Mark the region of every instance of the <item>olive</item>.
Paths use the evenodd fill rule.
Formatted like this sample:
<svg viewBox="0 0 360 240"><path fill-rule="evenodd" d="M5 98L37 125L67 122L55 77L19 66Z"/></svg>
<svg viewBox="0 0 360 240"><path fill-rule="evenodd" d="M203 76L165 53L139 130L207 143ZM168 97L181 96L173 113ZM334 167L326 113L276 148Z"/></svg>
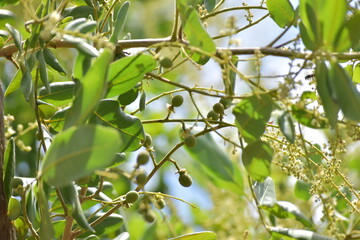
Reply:
<svg viewBox="0 0 360 240"><path fill-rule="evenodd" d="M177 95L173 97L172 100L171 105L175 107L180 107L183 103L184 100L182 96L181 95Z"/></svg>

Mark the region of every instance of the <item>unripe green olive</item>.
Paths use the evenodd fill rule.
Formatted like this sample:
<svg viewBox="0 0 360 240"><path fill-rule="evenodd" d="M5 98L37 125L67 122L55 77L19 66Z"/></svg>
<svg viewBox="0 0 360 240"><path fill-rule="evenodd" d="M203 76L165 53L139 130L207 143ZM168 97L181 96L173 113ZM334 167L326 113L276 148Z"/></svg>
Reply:
<svg viewBox="0 0 360 240"><path fill-rule="evenodd" d="M163 56L159 58L159 62L162 67L167 68L171 68L173 63L171 59L169 57L165 57Z"/></svg>
<svg viewBox="0 0 360 240"><path fill-rule="evenodd" d="M143 147L144 146L146 147L151 146L152 142L152 138L147 132L145 135L145 139L143 143Z"/></svg>
<svg viewBox="0 0 360 240"><path fill-rule="evenodd" d="M180 172L179 179L178 179L180 184L184 187L190 187L192 184L192 179L190 175L188 173L184 172Z"/></svg>
<svg viewBox="0 0 360 240"><path fill-rule="evenodd" d="M151 223L155 221L155 216L153 212L152 211L148 211L143 215L145 220L149 223Z"/></svg>
<svg viewBox="0 0 360 240"><path fill-rule="evenodd" d="M147 177L145 173L140 173L134 178L136 179L136 183L140 186L143 186L146 182Z"/></svg>
<svg viewBox="0 0 360 240"><path fill-rule="evenodd" d="M211 120L217 121L219 118L219 114L217 113L213 110L209 111L209 113L207 114L207 118Z"/></svg>
<svg viewBox="0 0 360 240"><path fill-rule="evenodd" d="M10 183L11 187L12 188L16 188L20 185L23 186L23 182L22 179L18 178L13 178Z"/></svg>
<svg viewBox="0 0 360 240"><path fill-rule="evenodd" d="M183 103L184 100L182 96L181 95L177 95L173 97L172 100L171 105L175 107L180 107Z"/></svg>
<svg viewBox="0 0 360 240"><path fill-rule="evenodd" d="M139 153L137 157L137 161L138 165L145 165L149 160L149 153L147 151L143 151Z"/></svg>
<svg viewBox="0 0 360 240"><path fill-rule="evenodd" d="M191 135L187 135L184 140L184 144L189 147L191 147L189 148L195 147L197 142L195 137L194 136L190 134Z"/></svg>
<svg viewBox="0 0 360 240"><path fill-rule="evenodd" d="M138 192L134 191L130 191L126 194L125 199L127 203L132 203L136 202L139 198L139 196Z"/></svg>
<svg viewBox="0 0 360 240"><path fill-rule="evenodd" d="M163 209L164 208L166 204L164 200L161 198L157 200L155 206L155 207L159 209Z"/></svg>
<svg viewBox="0 0 360 240"><path fill-rule="evenodd" d="M224 108L223 104L219 103L217 103L213 105L213 109L215 112L219 114L223 114L224 112Z"/></svg>
<svg viewBox="0 0 360 240"><path fill-rule="evenodd" d="M223 98L225 97L221 98L219 102L223 105L225 109L229 108L231 105L232 100L229 98Z"/></svg>

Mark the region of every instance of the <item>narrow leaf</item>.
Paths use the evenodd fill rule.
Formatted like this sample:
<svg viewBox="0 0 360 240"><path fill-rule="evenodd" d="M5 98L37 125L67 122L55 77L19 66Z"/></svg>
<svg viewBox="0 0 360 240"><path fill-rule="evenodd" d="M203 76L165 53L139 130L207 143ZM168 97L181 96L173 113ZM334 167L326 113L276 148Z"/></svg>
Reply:
<svg viewBox="0 0 360 240"><path fill-rule="evenodd" d="M48 205L48 201L46 197L45 193L43 189L43 182L39 180L39 185L37 188L37 193L36 195L37 197L41 220L40 223L40 234L39 234L41 239L53 239L54 234L54 230L53 228Z"/></svg>
<svg viewBox="0 0 360 240"><path fill-rule="evenodd" d="M130 1L126 1L121 7L117 14L116 18L115 19L115 25L113 33L109 41L113 43L116 43L118 39L118 36L122 33L125 23L127 15L128 10L130 5Z"/></svg>
<svg viewBox="0 0 360 240"><path fill-rule="evenodd" d="M39 174L48 184L56 186L64 186L77 179L88 175L94 172L95 170L105 168L111 165L115 154L123 145L118 132L114 129L101 126L87 125L82 125L84 126L70 128L58 134L54 139L44 158L42 167Z"/></svg>
<svg viewBox="0 0 360 240"><path fill-rule="evenodd" d="M294 239L309 240L334 240L334 238L329 237L315 233L316 232L306 230L298 229L293 229L278 227L269 227L270 232L273 237L282 238L286 237L290 237Z"/></svg>
<svg viewBox="0 0 360 240"><path fill-rule="evenodd" d="M320 61L316 63L316 72L317 90L321 100L325 113L326 116L329 120L329 122L332 128L336 127L339 108L335 91L335 87L330 78L330 74L325 62L321 61Z"/></svg>
<svg viewBox="0 0 360 240"><path fill-rule="evenodd" d="M51 51L52 50L46 49L43 50L44 58L47 64L62 75L65 75L66 73L65 71L60 64L56 58Z"/></svg>
<svg viewBox="0 0 360 240"><path fill-rule="evenodd" d="M249 174L254 180L262 182L270 175L271 171L271 163L273 155L273 150L266 142L258 141L253 143L246 146L243 151L242 156L242 161L246 169Z"/></svg>
<svg viewBox="0 0 360 240"><path fill-rule="evenodd" d="M4 179L3 180L4 184L4 188L7 201L8 201L11 195L11 180L13 179L15 170L15 143L13 138L11 138L8 142L7 146L6 147L4 155L3 172Z"/></svg>
<svg viewBox="0 0 360 240"><path fill-rule="evenodd" d="M280 129L283 134L289 142L294 143L295 139L295 127L292 119L289 113L288 112L284 112L280 117L279 115L278 121Z"/></svg>
<svg viewBox="0 0 360 240"><path fill-rule="evenodd" d="M171 240L216 240L217 238L216 233L208 231L202 231L204 232L199 232L182 235L174 238L168 239Z"/></svg>
<svg viewBox="0 0 360 240"><path fill-rule="evenodd" d="M87 221L81 207L81 202L80 204L78 193L73 183L69 183L68 185L62 186L59 189L63 198L65 203L71 205L71 215L75 220L76 222L80 227L85 229L91 232L95 232L95 231L90 225Z"/></svg>
<svg viewBox="0 0 360 240"><path fill-rule="evenodd" d="M14 40L15 45L19 52L18 56L20 56L22 51L22 36L20 32L16 29L11 26L10 24L6 23L5 25L8 30L12 36Z"/></svg>
<svg viewBox="0 0 360 240"><path fill-rule="evenodd" d="M113 58L112 53L110 49L105 49L103 53L94 61L90 70L86 74L81 81L81 86L77 93L72 106L67 115L65 122L65 129L70 127L74 125L78 125L84 123L88 117L96 107L99 102L103 96L105 84L107 79L107 75L109 64Z"/></svg>
<svg viewBox="0 0 360 240"><path fill-rule="evenodd" d="M48 76L47 71L46 64L43 52L44 51L40 50L36 53L36 56L39 62L39 70L40 78L46 89L50 94L51 92L51 90L49 84Z"/></svg>
<svg viewBox="0 0 360 240"><path fill-rule="evenodd" d="M360 95L351 79L342 67L336 62L331 62L331 73L330 82L333 87L334 85L334 91L336 95L336 99L344 115L349 119L355 121L360 121Z"/></svg>

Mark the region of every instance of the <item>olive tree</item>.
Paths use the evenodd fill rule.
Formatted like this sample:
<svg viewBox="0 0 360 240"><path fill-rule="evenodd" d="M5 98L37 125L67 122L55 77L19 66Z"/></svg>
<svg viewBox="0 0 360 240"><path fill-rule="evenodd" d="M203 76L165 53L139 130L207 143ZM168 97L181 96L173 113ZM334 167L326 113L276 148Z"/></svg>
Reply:
<svg viewBox="0 0 360 240"><path fill-rule="evenodd" d="M3 239L200 239L354 239L359 237L359 183L360 95L356 87L360 82L360 19L359 2L354 0L263 0L242 2L226 0L127 1L113 0L69 0L53 1L5 0L0 2L0 47L2 87L0 101L0 230ZM269 42L257 46L243 47L237 37L247 38L247 31L264 26L256 36Z"/></svg>

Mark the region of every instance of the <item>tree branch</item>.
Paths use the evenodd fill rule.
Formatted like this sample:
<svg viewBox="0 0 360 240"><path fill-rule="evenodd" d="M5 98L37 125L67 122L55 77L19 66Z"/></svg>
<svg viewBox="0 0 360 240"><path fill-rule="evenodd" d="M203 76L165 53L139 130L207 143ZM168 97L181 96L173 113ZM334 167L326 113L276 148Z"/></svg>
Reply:
<svg viewBox="0 0 360 240"><path fill-rule="evenodd" d="M309 60L313 59L318 56L312 52L300 52L287 49L270 47L262 47L230 48L225 48L217 47L217 54L218 56L221 52L228 51L235 55L251 55L259 52L264 55L269 56L274 56L290 58L305 59ZM119 51L123 49L136 48L145 48L150 47L155 44L168 43L171 47L171 40L170 36L165 38L156 38L140 39L124 40L118 41L116 47L116 51ZM340 60L347 60L360 59L360 52L347 52L337 53L335 52L330 54ZM54 48L74 48L74 45L66 41L59 39L55 39L48 43L48 46ZM12 44L7 46L0 49L0 57L11 57L17 50L14 44ZM182 44L187 44L189 43L183 40Z"/></svg>

